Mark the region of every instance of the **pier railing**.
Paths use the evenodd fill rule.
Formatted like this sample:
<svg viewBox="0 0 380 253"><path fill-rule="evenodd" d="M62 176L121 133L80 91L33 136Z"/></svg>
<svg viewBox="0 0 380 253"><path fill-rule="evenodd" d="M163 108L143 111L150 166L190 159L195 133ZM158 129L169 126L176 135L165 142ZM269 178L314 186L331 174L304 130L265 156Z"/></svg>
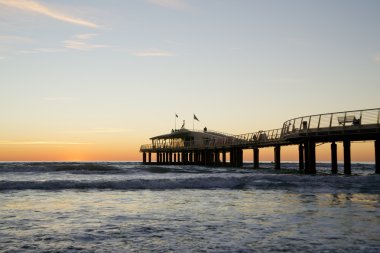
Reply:
<svg viewBox="0 0 380 253"><path fill-rule="evenodd" d="M197 141L173 142L167 142L151 144L142 145L140 150L149 150L154 149L158 150L175 149L190 149L213 148L219 148L237 146L250 146L270 144L277 142L281 139L282 132L282 128L264 131L260 131L252 133L241 134L237 135L230 135L225 137L215 138L206 139Z"/></svg>
<svg viewBox="0 0 380 253"><path fill-rule="evenodd" d="M380 108L374 109L358 110L352 111L340 112L320 114L300 117L289 120L283 123L282 138L289 138L296 135L320 132L322 133L334 130L341 131L358 129L372 127L379 127L380 123Z"/></svg>
<svg viewBox="0 0 380 253"><path fill-rule="evenodd" d="M257 132L252 133L248 133L237 135L232 136L233 138L233 144L247 144L245 145L267 144L275 142L278 142L282 137L282 128L277 128L279 129L275 129L263 131L262 130Z"/></svg>
<svg viewBox="0 0 380 253"><path fill-rule="evenodd" d="M300 117L289 120L284 123L282 128L235 135L229 135L214 131L209 132L221 134L221 138L211 138L198 141L172 142L169 141L160 143L142 145L140 151L158 150L189 149L225 148L239 146L241 147L270 146L288 142L293 138L313 134L327 135L333 133L344 133L348 131L362 131L360 130L380 131L380 108L375 109L371 109L350 111L320 114Z"/></svg>

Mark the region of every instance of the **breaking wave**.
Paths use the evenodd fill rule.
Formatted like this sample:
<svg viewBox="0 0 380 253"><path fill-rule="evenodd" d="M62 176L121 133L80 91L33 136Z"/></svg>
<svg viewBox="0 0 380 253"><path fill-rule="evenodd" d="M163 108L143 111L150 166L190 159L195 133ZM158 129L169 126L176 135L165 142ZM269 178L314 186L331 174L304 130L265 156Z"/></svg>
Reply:
<svg viewBox="0 0 380 253"><path fill-rule="evenodd" d="M150 190L195 189L238 189L242 190L247 189L280 190L302 192L320 192L324 193L339 192L362 193L380 193L380 176L376 175L366 176L353 176L349 177L341 176L319 176L297 175L247 175L233 176L221 174L218 176L195 176L183 178L174 177L162 178L144 178L105 180L69 180L11 181L4 180L0 181L0 191L21 190L70 190L74 189L81 190L90 190L94 189L101 190Z"/></svg>

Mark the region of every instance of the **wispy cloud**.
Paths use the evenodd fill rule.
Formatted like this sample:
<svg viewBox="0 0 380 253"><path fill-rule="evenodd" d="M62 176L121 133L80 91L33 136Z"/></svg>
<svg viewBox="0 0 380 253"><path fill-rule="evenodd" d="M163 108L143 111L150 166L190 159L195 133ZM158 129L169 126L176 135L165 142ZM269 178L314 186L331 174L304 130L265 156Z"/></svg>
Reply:
<svg viewBox="0 0 380 253"><path fill-rule="evenodd" d="M0 43L29 43L34 41L34 40L28 37L17 36L11 35L0 35Z"/></svg>
<svg viewBox="0 0 380 253"><path fill-rule="evenodd" d="M96 128L92 129L78 130L74 130L64 131L60 133L71 134L100 134L119 133L123 133L131 131L129 130L131 129L119 128Z"/></svg>
<svg viewBox="0 0 380 253"><path fill-rule="evenodd" d="M290 77L279 77L277 78L270 78L265 80L264 82L270 84L275 84L292 85L297 85L302 84L307 82L306 80L298 78Z"/></svg>
<svg viewBox="0 0 380 253"><path fill-rule="evenodd" d="M57 141L14 141L0 140L0 145L85 145L90 144L92 143L75 142Z"/></svg>
<svg viewBox="0 0 380 253"><path fill-rule="evenodd" d="M78 98L74 97L47 97L43 100L50 101L71 101L78 100Z"/></svg>
<svg viewBox="0 0 380 253"><path fill-rule="evenodd" d="M162 50L148 50L144 51L139 51L132 53L136 56L141 57L170 57L175 56L175 54L171 52Z"/></svg>
<svg viewBox="0 0 380 253"><path fill-rule="evenodd" d="M178 10L184 10L189 8L189 6L185 1L181 0L145 0L149 3L152 4L166 8Z"/></svg>
<svg viewBox="0 0 380 253"><path fill-rule="evenodd" d="M99 48L103 48L110 47L109 45L99 44L93 44L89 43L89 39L90 40L97 36L97 34L81 34L74 36L72 39L64 41L64 46L65 48L79 50L86 51Z"/></svg>
<svg viewBox="0 0 380 253"><path fill-rule="evenodd" d="M38 49L26 50L19 50L15 53L20 54L27 54L44 53L51 53L62 52L66 50L63 48L36 48Z"/></svg>
<svg viewBox="0 0 380 253"><path fill-rule="evenodd" d="M0 4L5 5L26 11L37 13L47 16L54 19L73 24L92 28L99 28L99 25L81 18L74 17L61 12L62 11L55 10L42 4L35 1L29 0L0 0Z"/></svg>

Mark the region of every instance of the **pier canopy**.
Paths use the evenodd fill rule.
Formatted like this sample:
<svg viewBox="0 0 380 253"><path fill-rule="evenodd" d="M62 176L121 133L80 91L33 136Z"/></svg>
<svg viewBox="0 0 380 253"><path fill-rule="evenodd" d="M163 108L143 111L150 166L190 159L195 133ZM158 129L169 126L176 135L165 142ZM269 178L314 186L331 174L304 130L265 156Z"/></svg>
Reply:
<svg viewBox="0 0 380 253"><path fill-rule="evenodd" d="M221 142L226 142L226 140L235 138L232 135L214 131L209 131L205 128L204 130L191 130L184 128L177 130L172 130L170 133L156 136L150 138L153 143L141 146L141 151L152 149L175 148L195 147L200 147L209 146L210 142L214 143Z"/></svg>

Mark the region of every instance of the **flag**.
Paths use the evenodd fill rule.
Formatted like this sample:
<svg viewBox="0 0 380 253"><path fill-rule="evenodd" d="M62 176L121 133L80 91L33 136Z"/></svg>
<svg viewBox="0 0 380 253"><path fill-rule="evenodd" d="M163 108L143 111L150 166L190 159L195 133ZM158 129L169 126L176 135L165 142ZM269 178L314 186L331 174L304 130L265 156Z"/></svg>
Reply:
<svg viewBox="0 0 380 253"><path fill-rule="evenodd" d="M200 121L199 120L196 116L197 115L193 114L194 116L194 120Z"/></svg>
<svg viewBox="0 0 380 253"><path fill-rule="evenodd" d="M175 117L178 118L178 116L179 115L175 114Z"/></svg>

